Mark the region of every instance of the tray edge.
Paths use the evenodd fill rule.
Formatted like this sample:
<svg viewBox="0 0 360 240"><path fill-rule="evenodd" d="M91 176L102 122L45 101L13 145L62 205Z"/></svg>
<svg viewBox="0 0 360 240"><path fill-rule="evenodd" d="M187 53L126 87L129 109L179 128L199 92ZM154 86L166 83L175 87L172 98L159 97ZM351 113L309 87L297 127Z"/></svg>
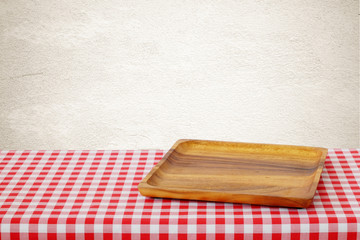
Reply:
<svg viewBox="0 0 360 240"><path fill-rule="evenodd" d="M138 190L143 196L164 198L192 200L209 201L222 202L239 203L271 206L286 207L307 208L312 204L326 159L328 151L328 148L291 145L273 144L265 144L269 145L302 147L315 149L321 151L321 155L314 179L309 191L309 194L303 198L290 198L275 196L266 196L267 200L260 202L252 201L251 198L258 197L261 195L255 195L217 192L212 190L201 190L191 191L180 188L169 188L168 190L164 190L146 183L152 175L157 171L175 149L182 143L189 141L206 141L217 142L212 140L183 139L179 139L174 144L158 163L151 170L146 176L138 185ZM214 194L224 194L224 196L231 196L243 199L240 201L236 201L232 200L228 201L222 199L218 201L213 198L207 198L206 196ZM198 197L191 198L191 194L201 193L206 195L202 200ZM281 200L289 203L279 205L271 203L276 201ZM172 196L178 196L176 197L168 197L167 193L171 191ZM155 191L158 194L151 194ZM189 194L189 198L185 196ZM248 201L245 199L251 199Z"/></svg>

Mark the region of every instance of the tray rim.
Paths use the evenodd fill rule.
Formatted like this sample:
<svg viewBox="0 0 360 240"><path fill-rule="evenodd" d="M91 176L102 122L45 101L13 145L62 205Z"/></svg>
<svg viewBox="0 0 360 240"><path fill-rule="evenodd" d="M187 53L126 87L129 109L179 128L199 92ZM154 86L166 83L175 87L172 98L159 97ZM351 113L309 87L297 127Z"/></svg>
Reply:
<svg viewBox="0 0 360 240"><path fill-rule="evenodd" d="M307 146L293 145L278 144L256 143L242 142L226 141L208 140L194 139L178 139L162 158L151 170L143 179L138 185L138 189L140 193L144 196L150 197L154 197L167 198L160 196L153 196L152 194L148 194L149 191L155 190L161 193L166 193L171 191L173 195L178 195L178 197L171 197L171 199L199 200L202 201L202 199L198 198L194 198L184 197L180 196L185 193L202 193L207 194L219 193L231 195L235 195L239 197L245 198L250 198L258 196L266 197L275 201L278 199L284 200L285 199L290 201L289 206L285 205L281 205L287 207L294 207L291 201L295 203L296 207L302 208L306 208L311 204L316 192L316 191L321 175L328 152L328 148ZM321 155L319 161L315 176L307 195L305 194L303 198L289 197L286 198L274 195L247 194L243 193L220 191L215 190L199 189L188 189L177 187L167 187L166 189L156 186L148 184L148 181L161 166L165 163L168 158L176 149L180 144L192 141L210 142L219 143L246 144L250 145L267 146L288 147L303 149L316 150L320 151ZM223 202L237 203L252 204L259 204L243 201L220 201ZM276 205L267 204L265 205L272 206L280 206L280 205ZM211 200L205 199L205 201L213 201Z"/></svg>

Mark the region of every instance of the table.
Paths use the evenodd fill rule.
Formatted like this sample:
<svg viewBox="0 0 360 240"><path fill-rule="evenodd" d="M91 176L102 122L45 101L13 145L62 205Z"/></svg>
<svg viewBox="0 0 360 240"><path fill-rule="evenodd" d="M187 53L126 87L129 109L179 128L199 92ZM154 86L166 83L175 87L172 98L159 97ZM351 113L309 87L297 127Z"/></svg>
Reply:
<svg viewBox="0 0 360 240"><path fill-rule="evenodd" d="M329 149L323 172L313 204L307 209L296 209L238 204L148 198L141 196L137 190L137 185L141 180L162 157L165 152L161 150L123 151L0 151L0 239L141 239L284 239L360 239L360 221L360 170L360 149Z"/></svg>

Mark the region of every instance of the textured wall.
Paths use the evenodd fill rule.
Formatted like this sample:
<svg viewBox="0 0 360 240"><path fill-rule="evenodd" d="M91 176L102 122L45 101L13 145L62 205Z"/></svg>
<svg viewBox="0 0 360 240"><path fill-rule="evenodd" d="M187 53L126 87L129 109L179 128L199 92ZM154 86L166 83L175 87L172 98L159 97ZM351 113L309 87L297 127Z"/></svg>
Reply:
<svg viewBox="0 0 360 240"><path fill-rule="evenodd" d="M219 1L215 0L195 1L117 1L113 0L91 1L54 1L2 0L0 7L0 149L110 149L169 148L178 138L189 138L308 145L331 147L359 147L359 91L358 2L346 0L330 1L252 1Z"/></svg>

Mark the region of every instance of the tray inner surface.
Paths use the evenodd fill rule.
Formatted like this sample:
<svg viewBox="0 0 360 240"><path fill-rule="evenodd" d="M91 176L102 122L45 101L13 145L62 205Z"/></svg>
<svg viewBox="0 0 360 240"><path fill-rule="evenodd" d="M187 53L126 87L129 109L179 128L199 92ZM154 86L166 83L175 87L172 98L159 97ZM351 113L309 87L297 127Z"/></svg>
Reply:
<svg viewBox="0 0 360 240"><path fill-rule="evenodd" d="M222 143L216 142L212 143L197 141L183 142L170 154L166 160L148 180L147 184L161 188L173 188L206 190L224 192L239 192L247 194L268 195L284 195L302 196L310 190L319 165L321 151L316 151L306 148L291 147L291 146L282 147L262 145L231 143Z"/></svg>

